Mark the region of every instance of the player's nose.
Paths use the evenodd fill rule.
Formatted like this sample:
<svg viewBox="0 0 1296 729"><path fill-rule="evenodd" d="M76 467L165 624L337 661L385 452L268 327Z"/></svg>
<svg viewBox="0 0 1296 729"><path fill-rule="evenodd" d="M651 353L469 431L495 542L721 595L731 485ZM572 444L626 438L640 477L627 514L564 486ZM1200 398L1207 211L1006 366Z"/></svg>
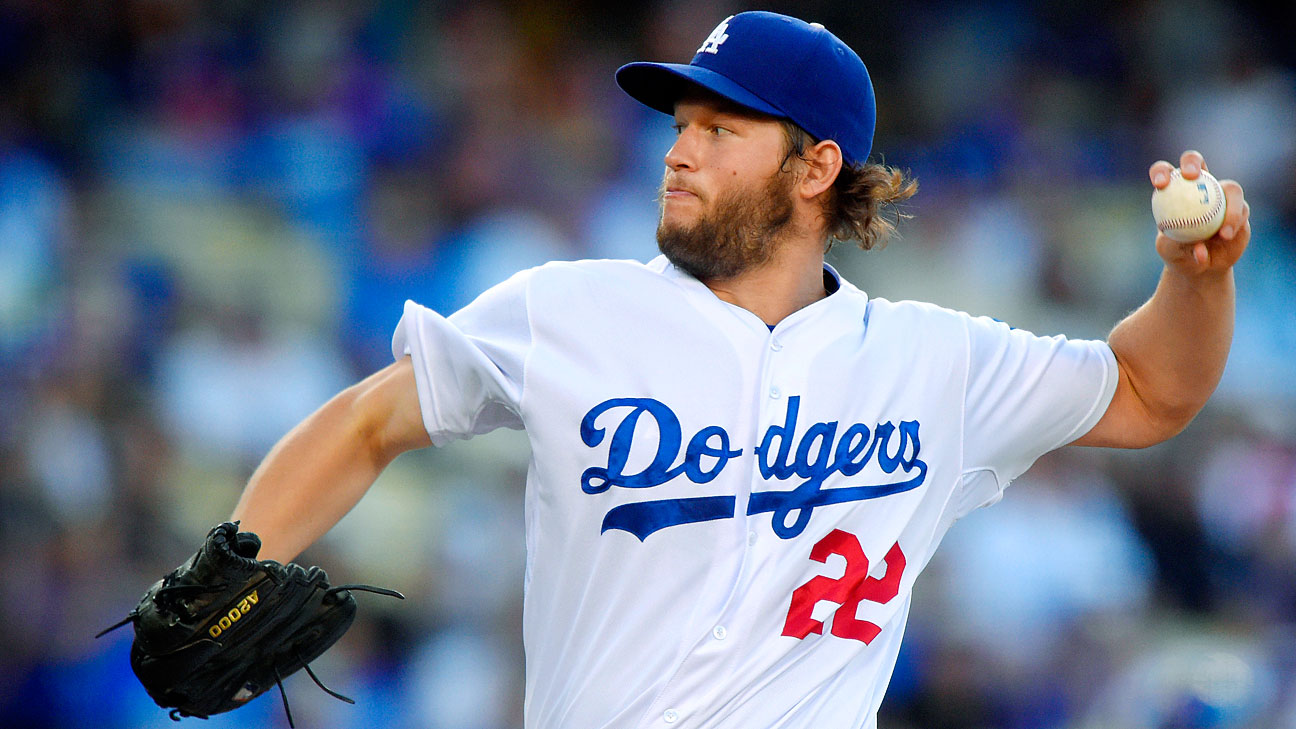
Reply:
<svg viewBox="0 0 1296 729"><path fill-rule="evenodd" d="M676 139L675 142L667 152L664 158L665 165L672 170L696 170L696 156L692 136L686 128Z"/></svg>

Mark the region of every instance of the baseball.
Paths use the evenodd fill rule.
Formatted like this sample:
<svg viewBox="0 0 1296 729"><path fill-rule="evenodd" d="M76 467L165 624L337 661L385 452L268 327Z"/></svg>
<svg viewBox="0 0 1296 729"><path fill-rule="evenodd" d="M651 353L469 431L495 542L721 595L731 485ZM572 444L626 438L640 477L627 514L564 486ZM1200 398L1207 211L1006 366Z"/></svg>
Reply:
<svg viewBox="0 0 1296 729"><path fill-rule="evenodd" d="M1169 184L1160 189L1154 189L1151 200L1152 211L1158 230L1172 240L1185 243L1209 239L1219 230L1224 219L1226 209L1224 195L1221 185L1209 172L1202 170L1196 180L1184 179L1179 168L1174 168L1171 173Z"/></svg>

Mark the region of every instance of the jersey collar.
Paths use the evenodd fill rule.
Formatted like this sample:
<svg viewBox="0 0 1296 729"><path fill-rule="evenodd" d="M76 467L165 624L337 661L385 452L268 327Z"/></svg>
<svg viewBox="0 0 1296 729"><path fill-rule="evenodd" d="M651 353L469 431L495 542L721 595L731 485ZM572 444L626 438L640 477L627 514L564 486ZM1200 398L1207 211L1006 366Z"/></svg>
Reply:
<svg viewBox="0 0 1296 729"><path fill-rule="evenodd" d="M788 316L775 327L778 331L809 317L817 317L825 315L854 317L857 313L862 321L869 300L866 294L841 276L837 270L825 261L823 265L825 284L828 296ZM691 275L677 268L662 254L648 262L648 267L673 281L701 303L712 305L717 304L751 319L754 329L767 330L766 325L750 312L720 299L703 283Z"/></svg>

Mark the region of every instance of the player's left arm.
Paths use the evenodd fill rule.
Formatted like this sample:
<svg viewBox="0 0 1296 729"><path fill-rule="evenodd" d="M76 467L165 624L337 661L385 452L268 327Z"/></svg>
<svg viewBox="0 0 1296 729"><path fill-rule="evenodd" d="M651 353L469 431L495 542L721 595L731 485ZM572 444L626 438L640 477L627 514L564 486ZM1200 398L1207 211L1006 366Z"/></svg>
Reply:
<svg viewBox="0 0 1296 729"><path fill-rule="evenodd" d="M1232 340L1235 303L1233 267L1245 250L1251 235L1248 207L1241 186L1233 180L1220 180L1226 198L1226 214L1219 232L1208 240L1182 244L1158 233L1155 246L1165 265L1154 296L1115 327L1107 339L1119 365L1119 381L1111 403L1099 422L1072 445L1136 448L1157 444L1179 433L1197 415L1215 389L1223 373ZM1184 179L1195 179L1205 167L1203 156L1194 150L1182 154L1180 164ZM1160 160L1148 170L1153 185L1161 189L1169 183L1171 164Z"/></svg>

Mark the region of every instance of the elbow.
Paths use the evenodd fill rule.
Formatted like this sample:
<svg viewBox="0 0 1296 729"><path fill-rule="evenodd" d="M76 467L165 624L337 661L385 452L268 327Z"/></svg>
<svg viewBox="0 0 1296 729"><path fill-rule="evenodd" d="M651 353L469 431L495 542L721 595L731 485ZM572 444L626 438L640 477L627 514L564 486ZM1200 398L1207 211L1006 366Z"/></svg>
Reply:
<svg viewBox="0 0 1296 729"><path fill-rule="evenodd" d="M1203 408L1211 392L1184 386L1180 383L1147 378L1129 366L1128 362L1118 356L1120 375L1116 393L1109 409L1113 416L1110 429L1106 430L1103 444L1120 448L1134 449L1150 447L1167 441L1181 433Z"/></svg>
<svg viewBox="0 0 1296 729"><path fill-rule="evenodd" d="M1166 409L1160 413L1156 425L1157 444L1169 440L1184 431L1200 411L1204 404L1194 403Z"/></svg>
<svg viewBox="0 0 1296 729"><path fill-rule="evenodd" d="M1192 416L1187 417L1166 417L1147 423L1122 444L1122 447L1133 449L1145 448L1161 444L1180 434L1192 420Z"/></svg>
<svg viewBox="0 0 1296 729"><path fill-rule="evenodd" d="M1167 441L1180 434L1192 421L1203 406L1197 403L1151 403L1143 402L1141 417L1137 418L1137 425L1132 427L1120 447L1135 449L1151 447Z"/></svg>

